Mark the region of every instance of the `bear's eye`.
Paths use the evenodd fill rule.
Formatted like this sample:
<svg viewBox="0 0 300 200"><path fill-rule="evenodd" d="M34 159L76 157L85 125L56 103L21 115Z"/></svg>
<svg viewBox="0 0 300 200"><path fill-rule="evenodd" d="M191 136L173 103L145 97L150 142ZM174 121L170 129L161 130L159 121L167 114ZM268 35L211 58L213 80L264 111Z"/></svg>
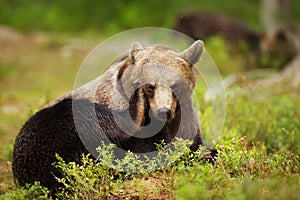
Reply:
<svg viewBox="0 0 300 200"><path fill-rule="evenodd" d="M145 87L146 92L150 94L153 94L155 87L154 85L150 84L146 84Z"/></svg>

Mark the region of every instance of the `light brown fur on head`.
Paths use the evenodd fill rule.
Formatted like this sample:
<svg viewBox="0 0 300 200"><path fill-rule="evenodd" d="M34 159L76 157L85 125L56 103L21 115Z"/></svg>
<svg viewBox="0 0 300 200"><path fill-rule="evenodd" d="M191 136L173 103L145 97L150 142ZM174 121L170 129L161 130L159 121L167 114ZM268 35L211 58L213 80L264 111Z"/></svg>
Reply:
<svg viewBox="0 0 300 200"><path fill-rule="evenodd" d="M138 43L133 43L127 58L113 65L103 76L99 82L95 96L95 102L102 104L112 109L123 111L129 108L133 98L136 108L136 113L133 119L137 125L142 125L144 122L145 109L149 108L152 112L154 117L159 118L157 114L159 109L165 108L170 110L170 118L174 118L176 108L179 100L181 102L189 101L194 87L196 79L193 65L197 62L203 51L203 42L197 41L182 53L167 46L158 45L145 48ZM153 95L146 95L148 90L144 88L150 85L153 87ZM132 95L136 95L135 99Z"/></svg>

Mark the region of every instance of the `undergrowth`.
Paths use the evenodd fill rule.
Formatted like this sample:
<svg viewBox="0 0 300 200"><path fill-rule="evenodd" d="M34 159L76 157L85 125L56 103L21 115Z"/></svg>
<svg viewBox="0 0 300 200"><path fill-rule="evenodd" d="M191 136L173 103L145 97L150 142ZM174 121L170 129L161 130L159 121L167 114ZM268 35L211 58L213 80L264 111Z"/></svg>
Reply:
<svg viewBox="0 0 300 200"><path fill-rule="evenodd" d="M57 166L63 172L64 177L58 180L66 187L57 194L56 198L65 199L172 199L297 199L300 194L298 187L300 183L300 159L299 150L300 140L299 133L300 127L298 107L295 99L284 96L278 96L268 100L268 104L261 100L254 99L249 96L236 96L233 103L229 101L227 108L227 118L224 128L222 137L217 141L215 146L219 153L214 163L209 163L202 159L205 152L202 148L195 152L190 152L188 147L191 143L178 138L171 148L163 148L164 144L159 144L160 149L156 157L150 158L128 152L123 159L118 159L113 155L114 146L101 145L99 149L100 155L97 162L87 155L82 157L83 165L79 166L74 163L66 163L58 156ZM20 189L9 192L0 198L9 199L28 199L32 194L36 198L52 197L47 189L43 188L36 184L26 189ZM201 116L204 123L211 117L204 111Z"/></svg>

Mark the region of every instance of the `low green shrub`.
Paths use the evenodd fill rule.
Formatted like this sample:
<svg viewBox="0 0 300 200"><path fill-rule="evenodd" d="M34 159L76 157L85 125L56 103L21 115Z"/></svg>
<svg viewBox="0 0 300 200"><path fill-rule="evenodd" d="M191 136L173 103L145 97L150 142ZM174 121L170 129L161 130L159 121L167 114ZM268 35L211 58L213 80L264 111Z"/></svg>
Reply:
<svg viewBox="0 0 300 200"><path fill-rule="evenodd" d="M20 188L13 190L10 191L1 196L0 197L1 200L30 200L34 199L39 200L45 200L49 198L50 193L48 189L44 187L41 186L39 182L35 182L34 184L29 184L24 188Z"/></svg>

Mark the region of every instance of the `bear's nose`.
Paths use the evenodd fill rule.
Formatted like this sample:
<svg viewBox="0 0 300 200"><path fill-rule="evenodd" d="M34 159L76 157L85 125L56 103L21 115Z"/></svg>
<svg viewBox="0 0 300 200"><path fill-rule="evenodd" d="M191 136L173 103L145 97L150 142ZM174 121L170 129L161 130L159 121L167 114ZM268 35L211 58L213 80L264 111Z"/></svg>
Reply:
<svg viewBox="0 0 300 200"><path fill-rule="evenodd" d="M171 112L168 108L159 108L157 113L159 118L164 119L170 116Z"/></svg>

